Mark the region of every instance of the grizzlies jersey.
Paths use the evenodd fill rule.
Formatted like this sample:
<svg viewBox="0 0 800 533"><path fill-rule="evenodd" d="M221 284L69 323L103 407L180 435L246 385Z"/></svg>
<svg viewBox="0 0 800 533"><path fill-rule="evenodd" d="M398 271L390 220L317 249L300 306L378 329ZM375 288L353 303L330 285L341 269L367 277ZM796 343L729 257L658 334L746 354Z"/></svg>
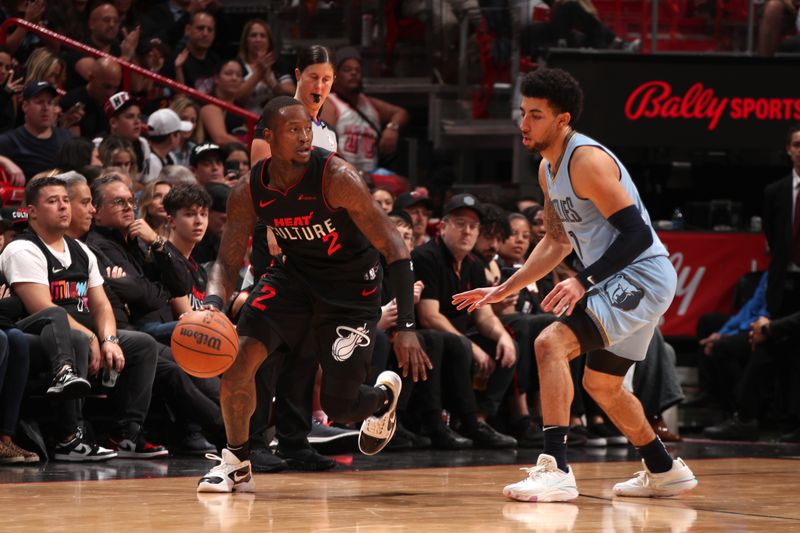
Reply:
<svg viewBox="0 0 800 533"><path fill-rule="evenodd" d="M627 170L617 157L609 150L594 140L580 133L575 133L569 141L556 176L551 175L552 170L549 164L545 164L545 175L547 188L551 203L561 222L576 252L585 267L595 263L611 245L619 234L618 230L608 222L591 201L579 197L573 189L569 170L571 158L575 149L581 146L594 146L604 151L613 158L619 168L621 182L653 235L653 242L634 262L650 257L661 256L668 256L668 252L653 229L649 215Z"/></svg>
<svg viewBox="0 0 800 533"><path fill-rule="evenodd" d="M334 153L316 147L311 150L311 155L304 176L285 192L270 186L268 170L271 159L262 160L253 167L250 178L250 189L256 214L273 232L286 258L287 269L299 273L309 282L316 286L328 284L332 281L357 279L378 265L379 254L356 225L344 209L334 209L329 206L325 197L323 175L326 167Z"/></svg>

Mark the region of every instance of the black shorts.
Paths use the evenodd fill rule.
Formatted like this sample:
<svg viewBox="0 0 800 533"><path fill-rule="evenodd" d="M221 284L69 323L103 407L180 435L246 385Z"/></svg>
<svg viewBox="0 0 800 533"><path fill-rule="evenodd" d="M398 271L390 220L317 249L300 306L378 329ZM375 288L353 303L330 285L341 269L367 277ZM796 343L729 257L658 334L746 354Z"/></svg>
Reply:
<svg viewBox="0 0 800 533"><path fill-rule="evenodd" d="M380 316L382 274L380 268L376 269L374 279L356 279L331 283L325 290L308 282L281 265L270 269L256 284L241 312L237 327L239 335L255 338L262 342L270 353L285 345L291 352L314 350L324 371L333 374L351 373L356 376L366 372L370 365L376 326Z"/></svg>

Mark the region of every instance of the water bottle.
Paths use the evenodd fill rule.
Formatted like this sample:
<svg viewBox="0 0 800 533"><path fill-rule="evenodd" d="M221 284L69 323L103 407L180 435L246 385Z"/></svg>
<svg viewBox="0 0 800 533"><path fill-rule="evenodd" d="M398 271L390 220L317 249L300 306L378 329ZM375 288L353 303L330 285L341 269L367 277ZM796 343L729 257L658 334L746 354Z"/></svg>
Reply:
<svg viewBox="0 0 800 533"><path fill-rule="evenodd" d="M683 214L680 208L676 208L673 212L672 217L672 230L684 230L684 219Z"/></svg>

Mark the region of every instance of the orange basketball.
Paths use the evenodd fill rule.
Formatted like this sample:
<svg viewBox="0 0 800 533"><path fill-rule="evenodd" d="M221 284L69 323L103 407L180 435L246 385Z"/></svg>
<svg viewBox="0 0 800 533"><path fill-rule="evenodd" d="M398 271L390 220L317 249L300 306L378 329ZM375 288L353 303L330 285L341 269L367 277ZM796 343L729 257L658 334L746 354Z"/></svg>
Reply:
<svg viewBox="0 0 800 533"><path fill-rule="evenodd" d="M171 346L174 357L179 366L187 373L196 377L207 378L217 376L225 371L234 363L239 347L239 340L234 326L223 313L208 311L192 311L184 315L175 327L171 339Z"/></svg>

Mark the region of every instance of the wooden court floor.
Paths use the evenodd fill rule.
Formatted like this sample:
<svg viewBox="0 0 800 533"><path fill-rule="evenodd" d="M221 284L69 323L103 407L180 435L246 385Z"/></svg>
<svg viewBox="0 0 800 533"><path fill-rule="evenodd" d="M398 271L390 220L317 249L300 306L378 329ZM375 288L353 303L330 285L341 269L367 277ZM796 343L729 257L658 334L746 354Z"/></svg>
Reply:
<svg viewBox="0 0 800 533"><path fill-rule="evenodd" d="M0 487L0 531L41 532L216 531L227 532L272 531L441 532L453 533L523 531L554 532L693 532L800 531L800 461L789 459L706 459L689 461L700 482L696 491L674 499L611 498L611 486L640 468L635 462L573 464L581 496L570 503L535 504L508 501L500 493L502 486L525 475L513 465L496 466L256 475L257 490L254 494L198 495L195 491L196 477L179 477L121 480L5 484Z"/></svg>

